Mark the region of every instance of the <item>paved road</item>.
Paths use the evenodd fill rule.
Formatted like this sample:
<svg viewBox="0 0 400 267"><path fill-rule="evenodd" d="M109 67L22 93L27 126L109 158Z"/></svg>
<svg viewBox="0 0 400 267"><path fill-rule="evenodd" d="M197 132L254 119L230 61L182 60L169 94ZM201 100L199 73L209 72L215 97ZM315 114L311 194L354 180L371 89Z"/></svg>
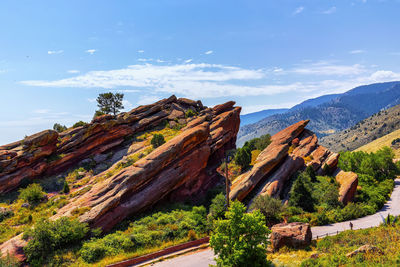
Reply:
<svg viewBox="0 0 400 267"><path fill-rule="evenodd" d="M374 226L379 226L383 222L383 218L386 218L388 214L395 215L400 215L400 179L395 179L395 186L390 199L378 213L351 221L353 224L353 229L359 229L368 228ZM188 254L151 265L151 266L162 267L206 267L210 264L215 264L213 251L209 248L201 251ZM327 234L332 235L338 231L339 232L350 229L349 225L350 221L338 223L324 226L312 227L313 238Z"/></svg>
<svg viewBox="0 0 400 267"><path fill-rule="evenodd" d="M350 220L353 224L353 229L361 229L373 227L378 226L382 223L384 218L386 218L388 214L395 215L400 215L400 179L395 179L395 187L389 200L380 211L374 214L354 220ZM312 227L313 238L320 237L328 233L330 234L339 231L339 232L350 229L350 221L343 222L322 226Z"/></svg>

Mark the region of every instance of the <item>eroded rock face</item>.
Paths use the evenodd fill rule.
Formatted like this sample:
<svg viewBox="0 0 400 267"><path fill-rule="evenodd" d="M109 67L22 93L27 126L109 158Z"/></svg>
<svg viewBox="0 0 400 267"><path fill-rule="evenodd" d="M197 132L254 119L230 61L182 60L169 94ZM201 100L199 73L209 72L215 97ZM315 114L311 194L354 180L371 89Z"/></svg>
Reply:
<svg viewBox="0 0 400 267"><path fill-rule="evenodd" d="M286 246L296 248L302 248L307 246L311 244L312 238L311 226L307 223L293 222L295 223L283 223L272 226L271 230L272 232L270 236L271 247L276 251L280 249L281 247Z"/></svg>
<svg viewBox="0 0 400 267"><path fill-rule="evenodd" d="M342 170L338 169L334 175L336 180L340 185L339 190L339 201L346 205L349 202L353 201L355 195L357 190L358 182L358 176L356 173L350 172L346 172Z"/></svg>
<svg viewBox="0 0 400 267"><path fill-rule="evenodd" d="M8 145L0 146L0 194L16 189L24 179L34 179L41 176L59 173L75 165L84 159L115 149L123 143L126 137L158 125L163 122L175 124L180 123L186 123L185 112L190 109L204 117L203 121L220 120L220 122L213 123L213 127L220 128L219 131L212 130L213 138L213 152L236 137L240 122L237 115L241 108L233 108L234 103L230 102L218 106L214 109L206 109L200 101L195 101L183 98L178 99L174 95L153 104L139 107L128 112L117 115L105 115L95 118L90 124L58 133L52 130L47 130ZM227 116L233 116L236 121L232 122L231 118L226 119ZM224 116L218 116L222 112L229 112ZM227 123L223 124L225 119Z"/></svg>
<svg viewBox="0 0 400 267"><path fill-rule="evenodd" d="M316 135L305 128L309 121L301 121L292 125L271 137L271 144L263 151L259 155L252 169L236 178L231 186L230 199L237 199L241 201L248 197L251 198L245 201L250 205L255 197L259 195L269 195L278 198L287 198L287 183L292 175L299 171L303 170L308 166L312 166L318 175L332 175L337 168L339 154L331 152L326 148L318 144L318 139ZM341 178L341 197L338 199L345 204L353 199L357 183L353 180L355 174L351 175L347 174L353 178Z"/></svg>
<svg viewBox="0 0 400 267"><path fill-rule="evenodd" d="M218 112L212 109L193 121L177 136L156 149L147 156L137 161L133 165L123 169L112 176L94 185L90 191L75 199L67 205L60 209L53 219L63 216L70 216L72 211L78 208L86 208L89 210L80 216L80 220L88 223L93 227L100 227L106 231L110 230L114 225L128 216L142 211L168 196L172 198L184 198L197 196L215 182L216 174L215 169L222 161L224 149L233 149L239 127L240 107L228 106L224 109L218 108Z"/></svg>

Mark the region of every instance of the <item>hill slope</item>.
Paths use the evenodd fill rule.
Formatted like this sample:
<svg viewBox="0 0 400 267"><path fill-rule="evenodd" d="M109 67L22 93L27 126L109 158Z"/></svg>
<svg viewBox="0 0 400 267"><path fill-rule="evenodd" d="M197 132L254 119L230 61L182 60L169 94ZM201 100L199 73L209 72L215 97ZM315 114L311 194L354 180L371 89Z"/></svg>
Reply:
<svg viewBox="0 0 400 267"><path fill-rule="evenodd" d="M354 150L369 143L374 142L370 144L368 149L372 149L373 147L377 147L383 144L390 146L390 142L395 138L393 137L389 142L390 135L382 140L378 141L380 137L384 136L400 128L400 104L387 110L379 112L363 120L352 127L335 134L321 138L321 144L322 144L337 152L343 150ZM373 150L367 151L372 152Z"/></svg>
<svg viewBox="0 0 400 267"><path fill-rule="evenodd" d="M371 152L375 152L385 146L390 147L394 150L396 157L396 158L400 158L400 146L398 145L392 145L393 140L398 139L400 138L400 129L398 129L386 135L356 149L356 151L362 151L370 153Z"/></svg>
<svg viewBox="0 0 400 267"><path fill-rule="evenodd" d="M385 108L389 108L400 103L400 82L388 82L386 83L372 84L355 88L325 103L315 106L308 106L289 111L282 114L277 114L268 117L256 123L241 127L238 136L238 146L242 146L246 140L268 133L273 134L300 120L310 119L309 128L320 137L340 131L353 126L358 122Z"/></svg>

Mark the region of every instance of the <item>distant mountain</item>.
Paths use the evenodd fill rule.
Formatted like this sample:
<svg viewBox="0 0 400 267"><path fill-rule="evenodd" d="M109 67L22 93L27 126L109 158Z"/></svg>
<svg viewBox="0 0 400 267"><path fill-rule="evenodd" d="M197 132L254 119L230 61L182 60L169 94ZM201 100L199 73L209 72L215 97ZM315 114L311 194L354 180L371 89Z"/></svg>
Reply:
<svg viewBox="0 0 400 267"><path fill-rule="evenodd" d="M250 124L257 122L266 117L271 116L276 114L280 114L285 112L289 110L290 109L267 109L269 110L264 110L256 112L243 115L240 116L241 122L241 126L247 125Z"/></svg>
<svg viewBox="0 0 400 267"><path fill-rule="evenodd" d="M336 152L344 150L354 150L392 132L400 129L400 105L397 105L389 109L381 111L361 121L350 128L328 136L321 138L320 143L325 146Z"/></svg>
<svg viewBox="0 0 400 267"><path fill-rule="evenodd" d="M299 104L292 107L290 110L291 111L297 110L308 107L315 107L322 104L330 101L340 96L340 94L331 94L329 95L325 95L315 98L306 100Z"/></svg>
<svg viewBox="0 0 400 267"><path fill-rule="evenodd" d="M351 127L360 121L383 109L389 108L400 103L400 82L391 82L375 84L357 87L345 93L336 95L330 95L306 101L284 113L272 115L261 120L256 123L243 126L239 131L237 145L241 146L248 140L267 133L274 134L300 120L310 119L309 128L320 137L335 133ZM322 104L312 105L318 103L319 100Z"/></svg>

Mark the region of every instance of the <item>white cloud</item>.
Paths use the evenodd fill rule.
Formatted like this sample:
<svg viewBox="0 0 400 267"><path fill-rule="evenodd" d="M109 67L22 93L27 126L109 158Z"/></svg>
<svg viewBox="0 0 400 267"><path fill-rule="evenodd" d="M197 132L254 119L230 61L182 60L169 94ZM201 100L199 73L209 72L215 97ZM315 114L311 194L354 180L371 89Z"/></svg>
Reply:
<svg viewBox="0 0 400 267"><path fill-rule="evenodd" d="M323 14L327 14L327 15L335 13L337 9L335 6L332 7L326 10L321 12Z"/></svg>
<svg viewBox="0 0 400 267"><path fill-rule="evenodd" d="M46 114L50 112L50 110L48 109L36 109L38 110L34 110L33 113L40 114Z"/></svg>
<svg viewBox="0 0 400 267"><path fill-rule="evenodd" d="M140 53L144 53L146 51L142 50L139 50L136 52Z"/></svg>
<svg viewBox="0 0 400 267"><path fill-rule="evenodd" d="M159 63L164 63L166 61L159 59L157 59L156 62Z"/></svg>
<svg viewBox="0 0 400 267"><path fill-rule="evenodd" d="M99 50L93 49L89 49L84 52L91 54L89 55L92 55Z"/></svg>
<svg viewBox="0 0 400 267"><path fill-rule="evenodd" d="M88 98L87 100L91 103L95 103L96 102L96 98Z"/></svg>
<svg viewBox="0 0 400 267"><path fill-rule="evenodd" d="M50 55L58 54L61 54L65 51L61 50L50 50L46 52Z"/></svg>
<svg viewBox="0 0 400 267"><path fill-rule="evenodd" d="M290 108L299 103L300 102L288 102L284 103L275 104L261 105L243 105L242 108L241 115L245 115L246 114L264 110L269 109L273 109Z"/></svg>
<svg viewBox="0 0 400 267"><path fill-rule="evenodd" d="M213 53L213 50L208 50L210 51L207 51L203 54L208 55L209 55Z"/></svg>
<svg viewBox="0 0 400 267"><path fill-rule="evenodd" d="M76 74L80 72L79 70L68 70L67 72L71 74Z"/></svg>
<svg viewBox="0 0 400 267"><path fill-rule="evenodd" d="M139 99L138 104L148 104L160 99L158 95L175 94L193 99L198 98L202 99L235 96L259 96L274 95L292 92L309 94L318 92L331 93L344 92L356 86L364 84L394 80L400 80L400 74L389 70L378 70L358 64L350 65L335 64L324 61L299 65L293 68L253 69L214 64L183 64L169 65L137 64L120 69L101 71L93 71L73 77L58 80L48 81L38 80L24 81L20 83L31 86L52 87L103 88L126 93L140 93L146 96ZM295 79L299 82L288 82ZM323 76L322 78L309 78ZM151 92L150 97L146 94ZM122 87L124 90L118 89Z"/></svg>
<svg viewBox="0 0 400 267"><path fill-rule="evenodd" d="M301 7L296 8L292 14L295 15L299 14L303 12L305 8L303 6L299 6Z"/></svg>
<svg viewBox="0 0 400 267"><path fill-rule="evenodd" d="M298 74L317 75L338 75L342 76L349 75L357 75L365 72L366 71L365 67L359 64L349 65L342 65L332 64L328 62L324 61L313 63L296 68L290 71Z"/></svg>
<svg viewBox="0 0 400 267"><path fill-rule="evenodd" d="M189 59L184 61L185 63L189 63L193 61L193 59Z"/></svg>
<svg viewBox="0 0 400 267"><path fill-rule="evenodd" d="M130 111L129 110L133 109L134 105L130 102L127 100L123 100L122 102L124 106L124 110Z"/></svg>
<svg viewBox="0 0 400 267"><path fill-rule="evenodd" d="M366 53L366 51L364 50L353 50L348 52L351 54L359 54Z"/></svg>
<svg viewBox="0 0 400 267"><path fill-rule="evenodd" d="M141 96L139 100L137 101L137 105L144 105L151 104L158 101L162 99L162 97L155 95L144 95L146 96Z"/></svg>

